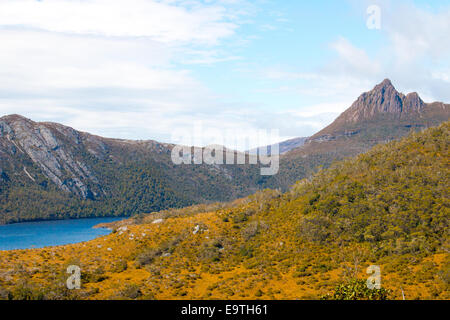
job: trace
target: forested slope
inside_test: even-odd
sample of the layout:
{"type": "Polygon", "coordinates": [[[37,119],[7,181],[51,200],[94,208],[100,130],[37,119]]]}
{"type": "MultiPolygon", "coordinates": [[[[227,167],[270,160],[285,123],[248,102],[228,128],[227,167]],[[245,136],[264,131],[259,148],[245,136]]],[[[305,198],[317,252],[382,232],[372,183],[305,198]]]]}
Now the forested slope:
{"type": "Polygon", "coordinates": [[[382,287],[387,290],[383,298],[401,299],[403,293],[407,299],[450,299],[449,281],[450,259],[448,252],[450,207],[449,196],[449,162],[450,122],[412,135],[402,140],[381,145],[362,155],[335,164],[331,167],[297,183],[291,190],[283,194],[278,191],[267,190],[230,203],[198,206],[143,215],[112,225],[115,230],[113,234],[85,243],[52,248],[3,252],[0,256],[0,284],[4,298],[71,298],[94,299],[116,298],[137,299],[260,299],[316,299],[334,292],[336,286],[357,279],[364,281],[368,276],[365,272],[368,265],[377,265],[381,267],[382,287]],[[65,268],[70,264],[78,264],[82,270],[82,289],[77,291],[65,290],[65,268]]]}

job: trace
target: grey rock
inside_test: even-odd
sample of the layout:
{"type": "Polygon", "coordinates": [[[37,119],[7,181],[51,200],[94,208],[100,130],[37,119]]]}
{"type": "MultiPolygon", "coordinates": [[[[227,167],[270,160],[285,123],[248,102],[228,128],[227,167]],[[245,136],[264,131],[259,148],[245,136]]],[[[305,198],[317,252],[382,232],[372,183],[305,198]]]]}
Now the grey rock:
{"type": "MultiPolygon", "coordinates": [[[[89,188],[88,184],[92,183],[98,185],[98,180],[85,163],[80,162],[73,156],[75,151],[73,146],[81,143],[80,134],[71,128],[57,124],[49,123],[37,123],[18,115],[13,115],[0,118],[0,142],[3,152],[8,151],[13,155],[19,150],[28,156],[33,163],[42,170],[43,174],[62,190],[80,195],[83,199],[92,198],[93,194],[89,188]]],[[[29,173],[23,171],[29,178],[29,173]]]]}
{"type": "Polygon", "coordinates": [[[345,113],[348,121],[351,122],[357,122],[365,119],[374,117],[377,114],[390,114],[399,118],[412,113],[421,113],[425,105],[417,93],[411,93],[406,96],[396,90],[389,79],[385,79],[382,83],[378,84],[372,91],[363,93],[345,113]]]}

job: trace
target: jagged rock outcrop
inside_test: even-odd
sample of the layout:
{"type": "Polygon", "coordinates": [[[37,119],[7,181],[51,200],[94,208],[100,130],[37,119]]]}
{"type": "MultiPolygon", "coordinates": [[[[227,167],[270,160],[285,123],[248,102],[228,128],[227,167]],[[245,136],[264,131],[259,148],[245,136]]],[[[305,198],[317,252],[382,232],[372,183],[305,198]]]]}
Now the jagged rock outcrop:
{"type": "Polygon", "coordinates": [[[105,138],[75,130],[61,124],[46,122],[36,122],[18,115],[0,117],[0,224],[27,220],[112,215],[129,215],[137,213],[158,211],[164,209],[212,201],[226,201],[248,195],[259,189],[254,173],[260,169],[256,166],[212,165],[207,164],[195,165],[175,165],[171,158],[172,145],[151,140],[137,141],[105,138]]]}
{"type": "Polygon", "coordinates": [[[404,107],[403,111],[407,113],[418,112],[422,112],[425,106],[425,104],[423,100],[419,97],[418,93],[414,92],[407,94],[406,98],[404,100],[404,107]]]}
{"type": "Polygon", "coordinates": [[[347,111],[340,116],[348,122],[357,122],[366,119],[372,118],[378,114],[389,114],[398,118],[406,116],[412,113],[418,113],[422,112],[425,104],[416,92],[405,95],[396,90],[389,79],[385,79],[382,83],[378,84],[372,91],[364,93],[359,97],[347,111]]]}
{"type": "Polygon", "coordinates": [[[312,174],[320,167],[327,167],[333,162],[348,157],[353,156],[366,151],[376,144],[388,142],[405,136],[413,130],[420,130],[437,125],[449,120],[450,112],[450,105],[441,102],[425,103],[416,92],[405,95],[397,91],[389,79],[385,79],[372,90],[360,95],[354,103],[331,124],[306,140],[303,145],[284,154],[280,161],[280,170],[278,175],[274,176],[268,187],[279,187],[286,189],[297,181],[312,174]]]}
{"type": "Polygon", "coordinates": [[[449,110],[449,105],[438,102],[426,104],[415,91],[406,95],[397,91],[389,79],[385,79],[372,90],[361,94],[356,101],[331,124],[310,138],[307,142],[324,139],[326,137],[333,139],[345,136],[347,132],[364,131],[364,127],[368,122],[381,128],[387,125],[404,125],[409,127],[420,126],[426,126],[428,122],[436,125],[444,121],[448,120],[449,110]]]}
{"type": "MultiPolygon", "coordinates": [[[[0,118],[0,136],[2,148],[0,149],[5,153],[9,153],[10,158],[17,160],[15,156],[18,152],[25,154],[31,159],[33,164],[40,168],[45,176],[47,177],[62,190],[80,195],[84,199],[91,198],[97,195],[99,191],[102,191],[101,187],[96,190],[91,189],[90,184],[98,186],[99,181],[86,165],[77,160],[74,154],[77,150],[72,147],[80,143],[80,134],[72,129],[58,124],[48,123],[37,123],[18,115],[12,115],[0,118]]],[[[30,173],[26,169],[22,171],[31,179],[34,179],[30,173]]]]}

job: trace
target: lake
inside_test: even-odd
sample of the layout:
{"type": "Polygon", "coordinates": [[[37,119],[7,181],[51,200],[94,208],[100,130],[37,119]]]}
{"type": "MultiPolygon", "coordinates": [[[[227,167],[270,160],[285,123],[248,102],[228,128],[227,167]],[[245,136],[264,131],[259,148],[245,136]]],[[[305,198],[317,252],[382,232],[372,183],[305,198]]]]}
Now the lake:
{"type": "Polygon", "coordinates": [[[89,218],[66,220],[58,220],[20,223],[5,225],[0,225],[0,250],[24,249],[33,248],[40,248],[48,246],[62,245],[76,243],[91,240],[100,236],[109,234],[111,230],[104,228],[93,228],[96,224],[117,221],[124,218],[111,217],[106,218],[89,218]]]}

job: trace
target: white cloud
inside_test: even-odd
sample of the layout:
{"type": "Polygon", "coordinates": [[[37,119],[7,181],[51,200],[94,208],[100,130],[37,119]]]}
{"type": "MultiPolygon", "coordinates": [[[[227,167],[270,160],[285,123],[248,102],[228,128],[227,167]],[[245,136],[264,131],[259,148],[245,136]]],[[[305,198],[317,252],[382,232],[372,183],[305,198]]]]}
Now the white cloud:
{"type": "Polygon", "coordinates": [[[426,57],[436,60],[449,57],[450,43],[450,8],[444,9],[437,13],[424,10],[410,5],[400,4],[393,10],[386,10],[383,16],[383,26],[389,37],[396,55],[398,63],[408,64],[426,57]]]}
{"type": "Polygon", "coordinates": [[[207,6],[195,5],[195,1],[191,7],[173,5],[173,1],[126,0],[126,6],[122,0],[47,0],[43,1],[29,0],[1,0],[0,5],[0,20],[2,26],[21,26],[54,32],[74,34],[125,37],[148,37],[154,40],[164,42],[198,42],[215,44],[220,38],[230,36],[238,26],[228,20],[227,12],[223,6],[207,6]]]}
{"type": "MultiPolygon", "coordinates": [[[[266,66],[250,73],[271,82],[259,91],[286,95],[294,93],[306,101],[296,109],[287,110],[281,106],[264,106],[242,102],[232,103],[208,89],[208,83],[201,83],[190,70],[193,64],[211,65],[219,62],[242,59],[237,54],[228,52],[220,43],[232,40],[234,47],[258,36],[250,34],[240,37],[240,27],[251,6],[243,0],[189,1],[173,0],[46,0],[42,1],[22,0],[0,0],[0,110],[2,114],[19,113],[36,120],[54,120],[92,133],[113,137],[152,139],[169,141],[174,128],[192,129],[192,124],[200,118],[206,127],[215,127],[225,130],[268,128],[282,128],[283,138],[310,135],[329,123],[355,100],[360,93],[371,89],[375,83],[389,76],[400,89],[418,91],[425,99],[450,101],[449,81],[450,11],[432,13],[413,7],[391,7],[392,13],[382,11],[382,34],[388,40],[388,44],[374,53],[343,36],[337,37],[329,45],[335,57],[316,69],[270,68],[266,66]],[[266,108],[265,112],[254,112],[266,108]]],[[[243,59],[241,65],[250,70],[251,61],[243,59]]],[[[206,144],[215,142],[206,138],[206,144]]]]}
{"type": "MultiPolygon", "coordinates": [[[[448,86],[450,74],[450,7],[442,7],[438,12],[417,7],[410,2],[393,2],[380,0],[376,1],[382,9],[382,30],[369,32],[379,32],[385,41],[382,47],[375,48],[371,47],[370,51],[342,36],[331,42],[329,46],[335,54],[333,58],[312,70],[304,71],[298,71],[286,68],[266,68],[261,75],[266,79],[283,82],[283,86],[271,90],[286,93],[295,93],[301,96],[332,101],[349,101],[348,107],[362,92],[372,89],[375,84],[386,78],[390,78],[398,89],[404,92],[417,91],[428,102],[437,100],[450,102],[450,91],[448,86]]],[[[364,17],[366,7],[358,1],[358,7],[364,17]]],[[[370,0],[365,4],[373,4],[370,0]]]]}
{"type": "Polygon", "coordinates": [[[127,1],[109,0],[48,0],[42,1],[12,0],[0,0],[0,110],[1,114],[18,113],[36,120],[50,120],[70,125],[77,129],[111,137],[154,139],[168,140],[174,127],[187,126],[198,117],[203,117],[212,123],[217,115],[217,97],[195,78],[192,73],[177,63],[212,63],[232,58],[217,49],[218,42],[234,34],[241,11],[226,6],[239,4],[225,1],[201,2],[135,0],[127,1]]]}
{"type": "Polygon", "coordinates": [[[169,68],[170,50],[153,42],[134,42],[117,39],[93,38],[38,32],[23,32],[12,30],[1,30],[0,35],[0,41],[3,45],[0,51],[0,80],[2,84],[2,89],[16,90],[20,88],[29,92],[31,90],[38,91],[49,90],[105,87],[147,89],[165,89],[176,86],[192,86],[193,80],[189,78],[187,72],[182,70],[174,70],[169,68]]]}
{"type": "Polygon", "coordinates": [[[446,82],[450,82],[450,71],[444,72],[446,71],[441,72],[439,71],[435,71],[437,72],[433,72],[432,75],[433,79],[435,79],[440,80],[446,82]]]}
{"type": "Polygon", "coordinates": [[[76,90],[82,88],[98,88],[152,90],[194,91],[199,90],[204,94],[202,85],[195,81],[188,71],[173,66],[175,62],[210,63],[231,59],[224,54],[218,53],[213,47],[220,39],[231,36],[238,25],[232,21],[236,20],[238,15],[224,7],[224,1],[211,2],[206,5],[196,1],[185,2],[179,1],[133,0],[125,1],[111,0],[1,0],[0,5],[0,42],[2,46],[0,53],[0,90],[13,92],[42,93],[53,91],[58,96],[57,90],[76,90]]]}
{"type": "Polygon", "coordinates": [[[379,75],[381,67],[379,63],[370,58],[364,50],[359,48],[355,46],[347,39],[341,36],[339,39],[331,44],[331,48],[337,52],[339,59],[337,62],[332,65],[331,64],[327,67],[331,69],[331,65],[337,71],[344,73],[360,74],[364,74],[367,76],[379,75]]]}
{"type": "Polygon", "coordinates": [[[332,103],[324,103],[311,106],[307,106],[300,109],[302,110],[293,110],[287,111],[291,114],[300,117],[311,117],[318,116],[326,114],[338,114],[344,111],[348,108],[348,101],[337,103],[336,102],[332,103]]]}

